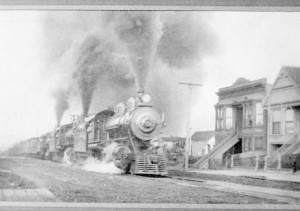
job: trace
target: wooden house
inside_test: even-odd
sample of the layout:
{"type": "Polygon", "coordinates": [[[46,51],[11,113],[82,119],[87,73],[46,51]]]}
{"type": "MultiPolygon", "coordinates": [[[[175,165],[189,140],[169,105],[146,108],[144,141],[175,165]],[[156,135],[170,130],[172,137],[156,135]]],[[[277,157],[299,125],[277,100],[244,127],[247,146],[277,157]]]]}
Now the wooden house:
{"type": "Polygon", "coordinates": [[[202,168],[213,168],[217,166],[224,167],[228,159],[235,155],[236,158],[240,159],[242,163],[241,165],[246,165],[257,156],[266,154],[267,148],[267,113],[263,111],[263,101],[267,93],[268,85],[266,79],[262,79],[251,81],[244,78],[239,78],[232,86],[221,88],[216,94],[218,95],[219,99],[215,107],[216,115],[215,134],[216,144],[214,149],[210,153],[199,160],[196,164],[197,167],[202,168]]]}
{"type": "Polygon", "coordinates": [[[300,139],[299,135],[300,131],[300,67],[293,67],[283,66],[280,70],[274,83],[273,84],[269,94],[265,101],[264,105],[264,109],[269,113],[268,126],[268,143],[267,148],[268,152],[267,167],[271,167],[278,166],[278,160],[283,156],[289,154],[300,154],[300,139]]]}

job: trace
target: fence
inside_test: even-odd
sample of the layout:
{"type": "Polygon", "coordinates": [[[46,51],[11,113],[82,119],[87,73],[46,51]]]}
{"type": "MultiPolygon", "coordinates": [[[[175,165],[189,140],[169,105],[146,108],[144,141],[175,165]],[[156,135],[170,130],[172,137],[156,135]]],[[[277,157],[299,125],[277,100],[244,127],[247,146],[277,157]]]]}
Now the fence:
{"type": "Polygon", "coordinates": [[[231,167],[239,167],[248,168],[252,168],[257,170],[258,169],[262,169],[264,168],[265,160],[265,155],[258,155],[247,157],[241,157],[241,156],[237,154],[238,155],[233,155],[231,158],[231,167]]]}
{"type": "Polygon", "coordinates": [[[281,168],[285,169],[286,168],[297,168],[295,169],[300,170],[300,154],[289,154],[287,155],[283,155],[280,160],[281,162],[281,168]]]}
{"type": "Polygon", "coordinates": [[[271,162],[270,163],[268,158],[267,160],[267,169],[278,169],[276,170],[285,169],[294,169],[300,170],[300,154],[288,154],[286,155],[278,156],[278,157],[275,161],[271,162]]]}
{"type": "MultiPolygon", "coordinates": [[[[223,169],[232,167],[251,168],[256,170],[265,168],[266,160],[269,158],[265,155],[258,155],[246,157],[242,157],[238,154],[236,155],[232,155],[231,158],[218,159],[212,158],[208,160],[208,167],[211,169],[223,169]]],[[[300,171],[300,154],[288,154],[290,155],[285,155],[278,158],[277,161],[273,162],[267,162],[267,168],[272,169],[291,169],[295,168],[300,171]]]]}
{"type": "MultiPolygon", "coordinates": [[[[208,160],[208,165],[209,169],[224,169],[226,166],[226,161],[225,159],[218,159],[212,158],[208,160]]],[[[231,163],[229,162],[227,162],[227,163],[231,163]]]]}

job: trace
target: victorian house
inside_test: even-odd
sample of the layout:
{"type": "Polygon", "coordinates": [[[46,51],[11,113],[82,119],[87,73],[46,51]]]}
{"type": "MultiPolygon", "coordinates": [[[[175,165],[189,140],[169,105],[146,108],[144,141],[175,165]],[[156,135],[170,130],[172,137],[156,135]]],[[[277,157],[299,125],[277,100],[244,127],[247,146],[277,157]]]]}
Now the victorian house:
{"type": "Polygon", "coordinates": [[[280,168],[279,162],[284,155],[300,154],[300,141],[299,137],[300,129],[300,68],[296,67],[291,67],[283,66],[280,71],[264,104],[264,109],[268,111],[269,115],[268,124],[269,122],[268,135],[268,147],[267,145],[268,156],[266,160],[266,167],[276,167],[280,168]]]}
{"type": "Polygon", "coordinates": [[[212,151],[198,161],[195,166],[199,168],[212,168],[223,167],[228,164],[228,160],[234,155],[237,157],[241,158],[242,165],[249,165],[250,159],[261,155],[265,155],[267,151],[267,112],[263,112],[263,102],[266,96],[269,85],[267,83],[266,79],[262,79],[251,81],[244,78],[240,78],[231,86],[222,88],[216,93],[219,98],[218,102],[215,106],[216,115],[215,134],[216,145],[212,151]]]}
{"type": "Polygon", "coordinates": [[[279,169],[290,161],[290,157],[300,153],[300,68],[283,66],[280,70],[276,79],[272,85],[267,84],[266,79],[262,79],[250,81],[240,77],[232,86],[219,89],[217,93],[219,97],[218,103],[215,106],[216,115],[215,134],[216,144],[213,150],[197,162],[195,167],[202,168],[207,168],[226,167],[226,165],[259,168],[275,168],[279,169]]]}

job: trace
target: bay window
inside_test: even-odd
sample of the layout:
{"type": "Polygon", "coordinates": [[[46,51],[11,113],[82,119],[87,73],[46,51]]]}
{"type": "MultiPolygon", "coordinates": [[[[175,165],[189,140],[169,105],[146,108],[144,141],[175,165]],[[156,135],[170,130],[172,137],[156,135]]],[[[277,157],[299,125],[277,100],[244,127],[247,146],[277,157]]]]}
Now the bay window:
{"type": "Polygon", "coordinates": [[[224,108],[222,107],[218,107],[220,108],[216,108],[216,129],[224,129],[224,108]]]}

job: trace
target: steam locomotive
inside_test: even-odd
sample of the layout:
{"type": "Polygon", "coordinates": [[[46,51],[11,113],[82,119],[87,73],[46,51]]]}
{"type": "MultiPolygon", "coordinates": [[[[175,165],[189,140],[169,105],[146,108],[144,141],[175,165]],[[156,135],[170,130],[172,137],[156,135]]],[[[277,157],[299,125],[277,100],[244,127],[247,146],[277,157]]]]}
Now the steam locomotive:
{"type": "Polygon", "coordinates": [[[165,125],[164,120],[164,116],[160,116],[157,111],[152,107],[150,94],[139,93],[137,97],[131,97],[126,104],[122,103],[118,104],[115,109],[109,108],[89,117],[79,116],[74,116],[72,123],[60,126],[54,132],[44,134],[40,137],[31,139],[23,142],[15,146],[12,150],[12,154],[25,155],[29,155],[44,159],[60,160],[64,156],[67,160],[67,162],[76,163],[82,162],[90,156],[96,157],[100,160],[106,157],[106,162],[114,162],[115,166],[121,169],[126,173],[137,174],[167,175],[166,165],[167,160],[159,144],[159,135],[165,125]],[[109,153],[104,150],[109,146],[113,146],[109,153]]]}

